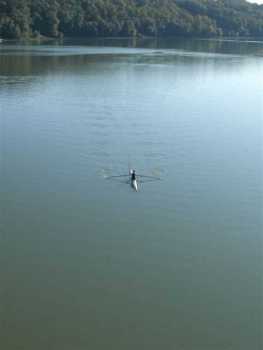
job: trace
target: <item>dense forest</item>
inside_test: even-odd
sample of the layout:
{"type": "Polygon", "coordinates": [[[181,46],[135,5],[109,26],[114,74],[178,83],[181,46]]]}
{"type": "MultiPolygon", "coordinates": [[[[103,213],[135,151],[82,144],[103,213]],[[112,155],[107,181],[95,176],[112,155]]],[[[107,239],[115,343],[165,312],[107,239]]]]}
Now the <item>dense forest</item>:
{"type": "Polygon", "coordinates": [[[250,4],[244,0],[0,0],[0,34],[1,38],[51,37],[76,36],[80,37],[117,36],[172,36],[176,35],[185,36],[263,36],[263,5],[250,4]]]}

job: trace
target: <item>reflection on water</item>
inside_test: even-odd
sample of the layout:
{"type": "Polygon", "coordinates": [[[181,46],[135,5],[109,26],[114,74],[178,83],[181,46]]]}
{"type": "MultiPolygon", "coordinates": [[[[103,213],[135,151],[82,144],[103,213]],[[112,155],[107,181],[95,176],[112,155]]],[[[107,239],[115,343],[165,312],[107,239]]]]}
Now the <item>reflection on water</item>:
{"type": "MultiPolygon", "coordinates": [[[[53,40],[44,45],[34,44],[35,48],[51,46],[56,47],[57,50],[66,46],[72,45],[76,46],[103,47],[105,50],[107,47],[114,48],[127,48],[160,49],[173,49],[197,52],[199,52],[233,54],[254,55],[262,56],[263,51],[263,41],[256,39],[242,39],[238,40],[237,38],[232,39],[228,38],[212,39],[196,39],[174,38],[129,38],[131,39],[123,38],[99,38],[91,39],[93,38],[86,39],[82,38],[73,40],[67,39],[60,41],[53,40]]],[[[6,42],[0,46],[0,50],[5,46],[12,47],[13,43],[6,42]]],[[[23,50],[28,50],[29,46],[27,42],[24,46],[23,50]]],[[[21,45],[19,45],[19,49],[17,46],[17,51],[22,50],[21,45]]]]}
{"type": "Polygon", "coordinates": [[[101,38],[97,39],[76,39],[73,41],[66,40],[58,45],[55,41],[49,43],[49,45],[26,45],[2,44],[0,47],[0,74],[14,75],[19,73],[27,75],[38,72],[50,70],[55,65],[57,69],[68,63],[68,66],[72,61],[70,55],[78,56],[74,59],[79,65],[97,61],[120,60],[126,62],[130,59],[134,60],[139,59],[146,63],[155,62],[159,59],[160,63],[177,63],[178,60],[187,60],[187,63],[196,62],[198,59],[206,61],[209,59],[215,60],[220,64],[228,64],[231,58],[236,63],[240,61],[243,55],[243,58],[263,55],[263,41],[249,40],[245,41],[227,40],[205,40],[167,39],[106,39],[101,38]],[[227,62],[223,62],[225,57],[227,62]]]}
{"type": "Polygon", "coordinates": [[[1,209],[1,258],[2,302],[1,320],[3,335],[1,341],[5,350],[22,349],[134,349],[233,350],[262,349],[262,131],[262,77],[261,43],[187,40],[167,41],[140,40],[136,42],[101,40],[93,42],[76,41],[58,45],[0,45],[1,209]],[[117,181],[105,181],[105,175],[126,173],[129,165],[141,172],[151,174],[158,169],[163,181],[141,184],[139,193],[134,193],[129,186],[117,181]]]}

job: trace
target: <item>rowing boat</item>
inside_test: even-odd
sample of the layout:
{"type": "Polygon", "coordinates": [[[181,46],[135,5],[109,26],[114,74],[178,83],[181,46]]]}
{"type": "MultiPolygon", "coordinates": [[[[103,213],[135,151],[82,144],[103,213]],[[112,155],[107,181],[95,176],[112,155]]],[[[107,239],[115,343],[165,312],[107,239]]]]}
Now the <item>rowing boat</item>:
{"type": "Polygon", "coordinates": [[[138,190],[138,184],[136,179],[134,180],[132,180],[131,183],[132,188],[137,192],[138,190]]]}
{"type": "Polygon", "coordinates": [[[136,174],[136,178],[134,179],[132,179],[132,175],[133,171],[131,170],[130,169],[128,174],[115,175],[106,177],[106,179],[117,179],[126,178],[128,179],[123,182],[131,185],[132,189],[138,192],[138,184],[155,181],[162,180],[158,177],[154,176],[150,176],[146,175],[136,174]]]}

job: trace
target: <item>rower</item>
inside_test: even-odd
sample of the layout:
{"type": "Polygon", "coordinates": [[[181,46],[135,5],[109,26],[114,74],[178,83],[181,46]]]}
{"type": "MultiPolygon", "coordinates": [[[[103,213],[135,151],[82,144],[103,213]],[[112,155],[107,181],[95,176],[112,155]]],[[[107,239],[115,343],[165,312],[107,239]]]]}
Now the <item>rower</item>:
{"type": "Polygon", "coordinates": [[[131,170],[131,181],[136,181],[136,174],[135,170],[131,170]]]}

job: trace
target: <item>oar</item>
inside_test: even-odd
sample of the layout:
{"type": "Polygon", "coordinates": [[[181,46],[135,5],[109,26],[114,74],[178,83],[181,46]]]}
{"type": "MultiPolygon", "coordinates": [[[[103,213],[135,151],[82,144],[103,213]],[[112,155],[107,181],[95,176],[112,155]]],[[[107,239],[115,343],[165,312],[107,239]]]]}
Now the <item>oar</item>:
{"type": "Polygon", "coordinates": [[[123,174],[124,175],[120,175],[110,176],[105,179],[117,178],[122,177],[126,177],[130,175],[126,174],[125,175],[123,174]]]}
{"type": "Polygon", "coordinates": [[[138,174],[137,176],[140,177],[149,178],[150,179],[157,180],[161,180],[161,178],[155,176],[151,176],[143,175],[138,174]]]}

